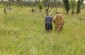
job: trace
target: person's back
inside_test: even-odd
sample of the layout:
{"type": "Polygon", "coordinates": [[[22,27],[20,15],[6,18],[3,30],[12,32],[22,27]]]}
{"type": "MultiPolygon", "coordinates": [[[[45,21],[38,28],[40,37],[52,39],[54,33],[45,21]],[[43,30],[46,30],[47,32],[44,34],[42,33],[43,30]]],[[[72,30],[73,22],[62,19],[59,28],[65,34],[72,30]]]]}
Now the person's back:
{"type": "Polygon", "coordinates": [[[51,17],[49,13],[49,16],[46,16],[45,21],[45,27],[46,31],[51,31],[52,29],[52,15],[51,17]]]}
{"type": "Polygon", "coordinates": [[[45,23],[52,23],[52,16],[47,16],[45,20],[45,23]]]}
{"type": "Polygon", "coordinates": [[[56,14],[55,23],[60,23],[64,22],[64,19],[62,15],[60,14],[56,14]]]}
{"type": "Polygon", "coordinates": [[[57,13],[56,14],[53,20],[53,21],[55,24],[55,31],[59,32],[63,29],[64,21],[63,14],[62,16],[59,12],[57,13]]]}

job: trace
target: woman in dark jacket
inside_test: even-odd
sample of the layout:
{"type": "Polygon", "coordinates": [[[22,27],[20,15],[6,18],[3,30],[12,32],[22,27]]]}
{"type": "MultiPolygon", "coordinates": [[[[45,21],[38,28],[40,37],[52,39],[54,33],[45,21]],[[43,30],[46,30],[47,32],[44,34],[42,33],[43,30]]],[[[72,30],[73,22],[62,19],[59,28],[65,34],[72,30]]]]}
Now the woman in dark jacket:
{"type": "Polygon", "coordinates": [[[45,21],[45,30],[49,32],[50,31],[52,31],[52,22],[53,16],[52,18],[51,13],[49,13],[49,16],[46,16],[45,21]]]}

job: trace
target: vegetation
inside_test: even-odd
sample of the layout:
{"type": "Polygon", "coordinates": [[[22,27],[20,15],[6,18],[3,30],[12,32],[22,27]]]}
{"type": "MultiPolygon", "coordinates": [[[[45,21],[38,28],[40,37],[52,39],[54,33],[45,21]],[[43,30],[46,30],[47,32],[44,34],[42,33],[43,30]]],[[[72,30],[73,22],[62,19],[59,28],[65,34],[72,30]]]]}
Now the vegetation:
{"type": "Polygon", "coordinates": [[[78,2],[77,7],[77,14],[80,13],[81,8],[81,4],[82,4],[84,0],[78,0],[77,4],[78,2]]]}
{"type": "Polygon", "coordinates": [[[40,9],[40,13],[41,12],[43,8],[43,4],[40,2],[38,4],[38,8],[40,9]]]}
{"type": "MultiPolygon", "coordinates": [[[[54,24],[53,27],[53,31],[49,33],[45,32],[44,27],[44,23],[42,26],[41,24],[44,20],[45,16],[45,12],[43,9],[41,13],[38,11],[36,7],[35,7],[37,11],[34,13],[33,14],[30,10],[30,7],[20,7],[12,6],[13,10],[12,8],[11,12],[7,11],[7,14],[4,14],[3,12],[3,8],[0,8],[0,55],[84,55],[85,53],[85,39],[84,41],[85,37],[85,9],[82,9],[81,12],[83,12],[77,15],[75,13],[74,16],[70,15],[71,14],[67,15],[66,15],[64,10],[62,8],[58,8],[58,12],[59,11],[63,14],[65,19],[65,23],[64,28],[62,32],[58,34],[58,33],[54,31],[54,24]]],[[[51,10],[52,16],[54,16],[54,15],[56,8],[54,8],[51,10]]]]}
{"type": "Polygon", "coordinates": [[[81,3],[85,0],[78,0],[78,2],[77,2],[73,0],[63,0],[63,2],[62,2],[59,0],[45,0],[41,1],[37,0],[28,0],[28,2],[24,0],[24,1],[19,0],[13,1],[15,0],[9,0],[9,2],[6,2],[2,0],[0,2],[0,55],[85,55],[85,10],[84,8],[85,4],[81,3]],[[50,11],[53,17],[54,17],[56,11],[59,11],[64,16],[64,20],[65,24],[64,25],[64,29],[59,33],[55,32],[55,26],[53,23],[53,28],[52,32],[49,32],[49,33],[45,31],[44,22],[46,16],[50,11]],[[74,14],[75,12],[75,11],[79,14],[74,14]],[[65,10],[64,8],[65,5],[65,10]],[[81,10],[81,14],[80,12],[81,10]],[[66,13],[67,11],[67,15],[66,13]],[[34,1],[36,2],[33,2],[34,1]]]}
{"type": "Polygon", "coordinates": [[[66,12],[67,10],[67,15],[70,9],[69,0],[63,0],[65,7],[66,12]]]}
{"type": "Polygon", "coordinates": [[[78,0],[77,2],[74,0],[62,0],[64,2],[61,2],[61,0],[42,0],[43,1],[39,0],[15,0],[17,1],[13,0],[9,0],[7,1],[1,0],[0,3],[1,3],[8,6],[12,5],[23,6],[31,6],[32,8],[36,6],[38,6],[41,11],[43,6],[44,6],[48,8],[48,11],[50,7],[53,8],[54,7],[58,8],[59,7],[64,7],[65,5],[65,9],[68,15],[69,11],[69,9],[70,11],[72,7],[72,14],[74,14],[74,10],[76,9],[77,11],[76,12],[77,14],[80,13],[82,6],[84,7],[85,5],[83,3],[84,0],[78,0]],[[71,3],[71,4],[70,5],[70,3],[71,3]],[[74,8],[75,7],[77,8],[74,8]]]}
{"type": "Polygon", "coordinates": [[[72,14],[72,16],[75,12],[76,3],[75,0],[71,0],[71,4],[72,14]]]}

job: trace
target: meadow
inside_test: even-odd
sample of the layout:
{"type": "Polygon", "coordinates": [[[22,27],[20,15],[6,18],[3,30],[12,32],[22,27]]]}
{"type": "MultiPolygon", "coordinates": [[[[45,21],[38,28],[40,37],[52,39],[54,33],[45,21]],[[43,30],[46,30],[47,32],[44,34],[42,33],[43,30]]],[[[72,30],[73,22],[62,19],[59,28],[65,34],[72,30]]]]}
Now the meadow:
{"type": "MultiPolygon", "coordinates": [[[[8,10],[7,14],[4,14],[3,9],[4,8],[0,8],[0,55],[85,55],[85,9],[82,9],[80,14],[73,14],[75,15],[68,14],[70,15],[65,14],[65,10],[61,8],[58,8],[58,9],[64,16],[64,20],[65,22],[63,31],[59,33],[55,32],[54,23],[53,26],[53,31],[48,33],[49,32],[46,32],[44,28],[44,24],[42,25],[40,24],[44,22],[45,16],[45,11],[39,12],[39,11],[36,7],[36,12],[32,13],[30,10],[32,9],[28,7],[13,7],[13,9],[9,12],[8,10]]],[[[55,12],[55,8],[51,10],[52,16],[54,16],[55,12]]]]}

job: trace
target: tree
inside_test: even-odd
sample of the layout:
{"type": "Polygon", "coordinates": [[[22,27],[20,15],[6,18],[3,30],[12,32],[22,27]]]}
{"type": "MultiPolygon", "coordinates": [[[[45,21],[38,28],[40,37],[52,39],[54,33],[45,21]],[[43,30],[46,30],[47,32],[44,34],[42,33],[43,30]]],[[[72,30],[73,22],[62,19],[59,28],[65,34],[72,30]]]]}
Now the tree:
{"type": "Polygon", "coordinates": [[[43,5],[44,3],[45,7],[47,7],[45,11],[46,11],[46,16],[48,16],[49,12],[49,11],[51,0],[43,0],[43,5]]]}
{"type": "Polygon", "coordinates": [[[80,13],[81,8],[81,4],[82,4],[84,0],[78,0],[77,5],[77,13],[76,11],[77,14],[80,13]]]}
{"type": "Polygon", "coordinates": [[[65,7],[65,9],[68,15],[70,9],[69,0],[63,0],[65,7]]]}
{"type": "Polygon", "coordinates": [[[20,6],[21,2],[20,4],[21,0],[16,0],[17,4],[19,4],[20,6]]]}
{"type": "Polygon", "coordinates": [[[43,4],[40,2],[39,1],[38,7],[40,10],[40,12],[43,8],[43,4]]]}
{"type": "Polygon", "coordinates": [[[76,5],[76,1],[75,0],[71,0],[71,4],[72,14],[73,16],[76,5]]]}

